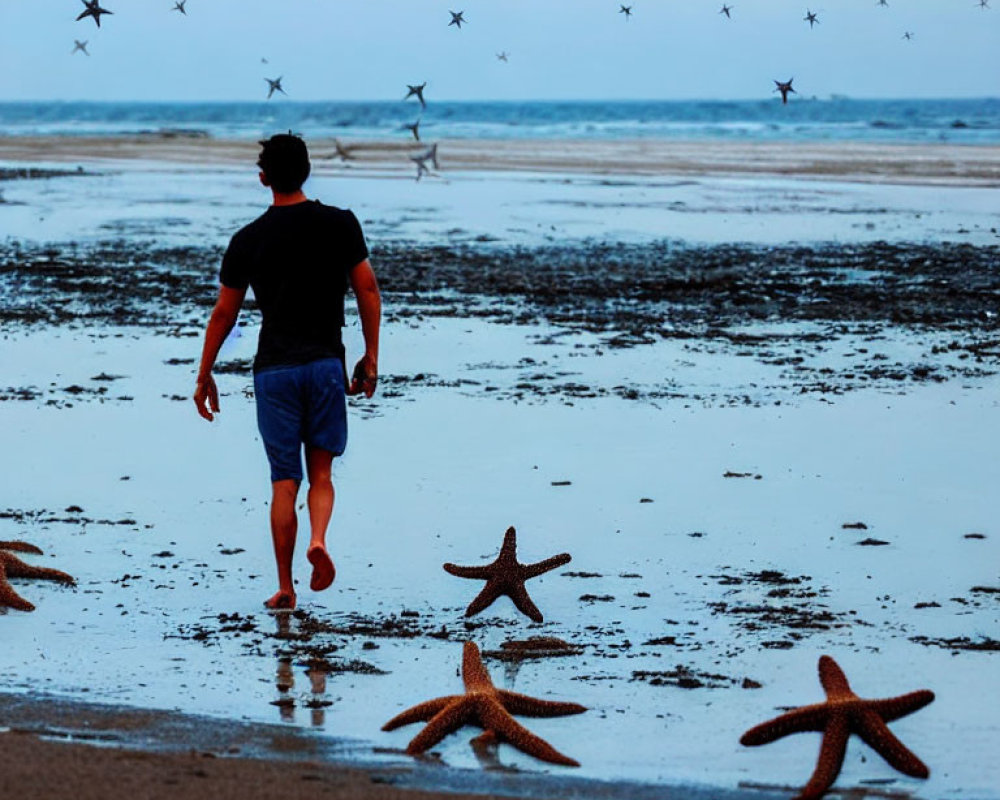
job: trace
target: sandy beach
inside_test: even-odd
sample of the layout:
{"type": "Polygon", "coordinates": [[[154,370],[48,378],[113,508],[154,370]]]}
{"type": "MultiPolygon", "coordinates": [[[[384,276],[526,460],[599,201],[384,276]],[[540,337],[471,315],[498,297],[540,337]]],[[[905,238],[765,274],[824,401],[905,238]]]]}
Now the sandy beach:
{"type": "MultiPolygon", "coordinates": [[[[444,170],[513,171],[599,175],[650,176],[782,176],[870,183],[1000,187],[1000,146],[990,145],[779,142],[744,142],[636,140],[503,140],[466,138],[437,140],[444,170]]],[[[143,160],[203,166],[253,164],[258,147],[253,141],[206,138],[177,132],[112,137],[17,136],[0,138],[0,160],[67,163],[94,161],[143,160]]],[[[347,157],[337,155],[337,139],[318,139],[312,142],[314,159],[321,168],[333,161],[345,168],[413,170],[407,156],[426,150],[429,142],[365,140],[339,142],[347,157]]]]}
{"type": "MultiPolygon", "coordinates": [[[[739,745],[742,732],[785,709],[822,700],[816,660],[832,654],[862,697],[884,697],[931,688],[936,701],[891,729],[932,767],[928,781],[903,777],[854,737],[832,796],[998,799],[1000,730],[989,702],[997,681],[1000,532],[996,529],[998,342],[1000,148],[975,146],[442,141],[438,173],[415,182],[410,146],[346,142],[354,158],[342,163],[319,141],[307,194],[354,209],[363,222],[386,301],[381,390],[371,401],[352,400],[350,446],[334,472],[338,498],[330,538],[339,578],[325,595],[302,590],[298,612],[271,616],[260,607],[275,581],[266,525],[268,474],[255,429],[250,365],[260,318],[249,309],[219,358],[223,413],[211,427],[198,418],[189,399],[204,323],[215,296],[219,259],[231,233],[265,208],[252,143],[164,137],[0,139],[0,326],[5,364],[0,384],[1,540],[27,539],[46,551],[36,562],[72,572],[77,588],[19,581],[37,611],[0,613],[0,793],[52,798],[114,778],[158,797],[302,795],[408,797],[426,791],[546,797],[788,798],[811,774],[820,737],[804,733],[758,749],[739,745]],[[506,745],[486,753],[469,747],[475,728],[448,736],[425,764],[403,754],[417,726],[382,734],[381,725],[408,705],[458,691],[462,641],[477,641],[498,687],[588,706],[581,716],[521,721],[582,763],[578,769],[547,766],[506,745]],[[528,623],[505,598],[473,619],[461,615],[476,586],[445,574],[442,563],[486,563],[512,524],[525,562],[569,551],[573,562],[531,582],[544,623],[528,623]],[[537,636],[562,644],[531,650],[537,636]]],[[[345,332],[349,359],[361,343],[354,315],[345,332]]]]}

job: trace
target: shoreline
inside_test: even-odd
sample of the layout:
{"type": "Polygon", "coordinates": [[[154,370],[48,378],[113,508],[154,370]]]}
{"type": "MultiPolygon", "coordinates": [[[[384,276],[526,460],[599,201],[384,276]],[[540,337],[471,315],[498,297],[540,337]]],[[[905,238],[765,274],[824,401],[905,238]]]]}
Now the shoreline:
{"type": "MultiPolygon", "coordinates": [[[[659,140],[443,139],[437,140],[442,171],[570,173],[600,176],[773,177],[865,183],[979,187],[1000,187],[1000,147],[996,145],[768,142],[680,141],[659,140]]],[[[220,166],[243,166],[256,160],[258,145],[253,140],[211,139],[167,133],[153,133],[146,135],[0,137],[0,161],[38,163],[153,161],[187,165],[220,166]]],[[[315,173],[393,170],[413,171],[411,155],[426,150],[430,143],[407,140],[339,140],[347,159],[337,155],[338,139],[318,138],[310,141],[315,173]]]]}
{"type": "Polygon", "coordinates": [[[575,778],[567,769],[548,774],[485,764],[481,770],[446,768],[433,755],[415,760],[400,751],[374,748],[360,742],[313,735],[295,726],[213,718],[168,711],[96,704],[43,696],[7,694],[0,688],[0,790],[12,797],[105,799],[106,787],[114,783],[123,797],[135,791],[148,800],[183,797],[187,800],[264,799],[312,800],[315,796],[385,800],[479,800],[496,797],[550,798],[571,797],[581,800],[650,800],[667,797],[677,800],[769,800],[786,796],[791,787],[774,787],[774,792],[755,784],[751,791],[575,778]],[[43,768],[58,761],[60,769],[43,768]]]}

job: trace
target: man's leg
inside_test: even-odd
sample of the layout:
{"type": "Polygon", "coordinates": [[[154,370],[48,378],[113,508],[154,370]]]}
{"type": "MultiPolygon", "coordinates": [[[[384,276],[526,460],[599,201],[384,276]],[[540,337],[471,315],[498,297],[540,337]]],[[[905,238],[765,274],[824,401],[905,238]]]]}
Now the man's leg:
{"type": "Polygon", "coordinates": [[[292,562],[297,531],[297,521],[295,504],[298,488],[298,481],[291,479],[274,481],[270,516],[271,528],[278,574],[279,591],[264,604],[271,609],[295,609],[296,599],[292,577],[292,562]]]}
{"type": "Polygon", "coordinates": [[[335,495],[331,477],[332,452],[307,445],[306,450],[306,462],[309,486],[307,499],[310,517],[311,537],[307,558],[313,566],[310,588],[315,591],[322,591],[331,585],[335,576],[335,568],[326,547],[326,533],[333,509],[335,495]]]}

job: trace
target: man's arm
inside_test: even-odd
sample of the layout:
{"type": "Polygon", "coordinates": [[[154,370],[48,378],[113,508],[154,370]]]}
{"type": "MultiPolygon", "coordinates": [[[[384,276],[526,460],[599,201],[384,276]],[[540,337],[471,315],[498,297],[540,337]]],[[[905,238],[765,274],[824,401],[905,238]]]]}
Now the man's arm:
{"type": "Polygon", "coordinates": [[[208,421],[214,420],[213,412],[220,412],[217,387],[211,373],[220,348],[235,324],[247,289],[235,289],[222,285],[220,289],[218,298],[206,328],[204,345],[193,398],[199,414],[208,421]]]}
{"type": "Polygon", "coordinates": [[[369,398],[373,395],[376,387],[378,374],[379,333],[381,310],[381,300],[377,282],[369,261],[365,259],[353,267],[350,273],[350,282],[357,300],[363,335],[365,340],[365,353],[355,366],[347,393],[352,395],[362,392],[369,398]]]}

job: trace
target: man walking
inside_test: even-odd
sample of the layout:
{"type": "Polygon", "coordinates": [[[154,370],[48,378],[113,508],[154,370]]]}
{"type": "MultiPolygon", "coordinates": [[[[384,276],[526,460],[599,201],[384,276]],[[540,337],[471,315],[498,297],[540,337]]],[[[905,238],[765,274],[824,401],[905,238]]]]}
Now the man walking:
{"type": "Polygon", "coordinates": [[[310,586],[316,592],[330,587],[336,571],[326,546],[326,531],[335,504],[330,465],[346,448],[347,427],[345,394],[372,395],[376,389],[381,298],[359,222],[353,213],[307,199],[301,188],[311,170],[305,141],[290,133],[276,135],[263,142],[258,162],[260,182],[273,192],[273,203],[264,214],[234,235],[222,260],[219,295],[209,321],[193,400],[200,415],[210,421],[219,410],[218,392],[211,372],[221,346],[235,323],[248,286],[252,288],[263,318],[253,370],[258,425],[270,465],[273,494],[269,513],[280,589],[264,604],[271,609],[295,609],[296,595],[292,578],[292,561],[297,529],[295,502],[302,476],[302,448],[305,452],[311,534],[307,557],[313,568],[310,586]],[[344,321],[344,297],[349,284],[356,295],[366,351],[357,363],[348,385],[341,331],[344,321]]]}

